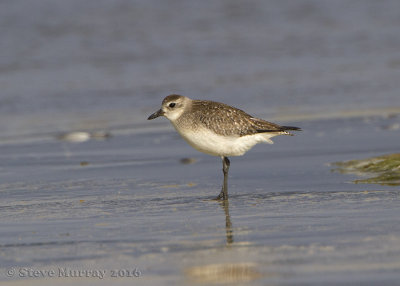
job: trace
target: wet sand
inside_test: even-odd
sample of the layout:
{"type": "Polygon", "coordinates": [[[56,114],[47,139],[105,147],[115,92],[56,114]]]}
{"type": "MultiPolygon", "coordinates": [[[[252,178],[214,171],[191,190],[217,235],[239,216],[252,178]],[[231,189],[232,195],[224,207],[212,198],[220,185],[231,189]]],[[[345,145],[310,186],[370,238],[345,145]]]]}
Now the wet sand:
{"type": "Polygon", "coordinates": [[[349,183],[355,176],[333,173],[328,163],[351,157],[360,158],[378,154],[395,152],[400,134],[381,127],[397,118],[368,117],[363,118],[316,120],[302,122],[303,132],[293,137],[283,136],[276,138],[274,145],[259,145],[242,157],[231,158],[229,201],[224,204],[211,200],[219,191],[223,179],[219,158],[203,155],[193,150],[166,124],[165,131],[127,132],[104,141],[89,140],[83,144],[52,140],[3,146],[8,151],[1,155],[1,250],[0,254],[2,279],[10,285],[43,285],[52,284],[69,285],[74,283],[127,284],[132,283],[145,285],[234,283],[256,285],[274,284],[287,285],[338,285],[352,283],[390,285],[399,279],[400,236],[398,204],[400,200],[398,187],[349,183]],[[85,275],[87,270],[105,270],[104,278],[65,277],[67,271],[76,271],[69,275],[85,275]],[[24,277],[29,269],[55,272],[54,277],[24,277]],[[181,158],[192,158],[191,164],[182,164],[181,158]],[[16,272],[10,279],[5,274],[13,268],[16,272]],[[121,270],[117,275],[133,277],[112,277],[116,270],[121,270]],[[140,277],[131,276],[137,268],[140,277]]]}

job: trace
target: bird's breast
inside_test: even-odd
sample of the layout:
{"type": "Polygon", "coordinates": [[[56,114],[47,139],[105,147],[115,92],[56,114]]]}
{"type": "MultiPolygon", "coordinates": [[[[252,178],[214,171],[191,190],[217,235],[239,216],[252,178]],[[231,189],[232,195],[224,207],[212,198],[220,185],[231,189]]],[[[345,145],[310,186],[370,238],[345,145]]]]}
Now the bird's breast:
{"type": "Polygon", "coordinates": [[[259,134],[239,137],[240,136],[225,136],[217,134],[210,130],[206,128],[198,128],[194,129],[186,128],[181,128],[174,126],[180,135],[184,138],[187,143],[197,150],[204,153],[215,156],[238,156],[242,155],[258,143],[262,142],[267,143],[272,143],[269,138],[265,138],[259,134]]]}

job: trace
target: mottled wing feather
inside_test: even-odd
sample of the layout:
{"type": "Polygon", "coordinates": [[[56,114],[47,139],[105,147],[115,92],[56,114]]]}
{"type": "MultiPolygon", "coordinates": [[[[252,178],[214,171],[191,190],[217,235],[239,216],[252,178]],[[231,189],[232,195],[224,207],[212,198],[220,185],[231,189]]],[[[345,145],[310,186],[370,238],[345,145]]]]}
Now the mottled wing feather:
{"type": "Polygon", "coordinates": [[[280,134],[288,134],[278,125],[261,119],[255,118],[246,113],[242,110],[232,107],[222,103],[206,101],[194,100],[192,104],[192,108],[191,113],[201,124],[210,129],[217,134],[228,136],[238,136],[236,137],[255,134],[262,132],[276,132],[280,134]],[[225,127],[229,126],[229,128],[225,127]]]}

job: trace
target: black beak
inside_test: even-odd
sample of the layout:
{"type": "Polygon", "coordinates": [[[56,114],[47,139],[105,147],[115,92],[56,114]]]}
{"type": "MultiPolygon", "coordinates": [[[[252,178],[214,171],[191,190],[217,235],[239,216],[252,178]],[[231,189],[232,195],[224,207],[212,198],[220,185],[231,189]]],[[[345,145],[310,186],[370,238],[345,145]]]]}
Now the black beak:
{"type": "Polygon", "coordinates": [[[164,111],[162,111],[162,109],[159,110],[149,116],[147,120],[151,120],[163,115],[164,115],[164,111]]]}

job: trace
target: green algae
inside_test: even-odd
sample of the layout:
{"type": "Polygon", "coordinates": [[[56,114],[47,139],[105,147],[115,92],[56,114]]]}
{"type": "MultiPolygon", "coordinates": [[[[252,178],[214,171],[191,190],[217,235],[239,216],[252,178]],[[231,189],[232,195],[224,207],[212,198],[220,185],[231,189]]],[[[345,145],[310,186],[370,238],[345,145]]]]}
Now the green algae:
{"type": "Polygon", "coordinates": [[[355,174],[359,176],[368,177],[364,179],[359,179],[352,181],[355,183],[368,183],[375,184],[388,185],[395,186],[400,185],[400,153],[395,153],[386,155],[375,157],[359,160],[354,160],[332,163],[336,168],[332,170],[345,174],[355,174]]]}

